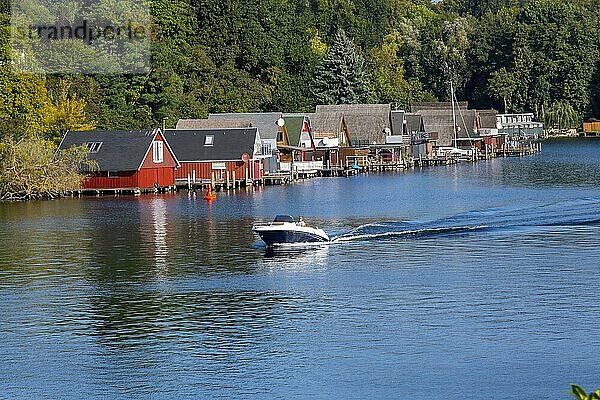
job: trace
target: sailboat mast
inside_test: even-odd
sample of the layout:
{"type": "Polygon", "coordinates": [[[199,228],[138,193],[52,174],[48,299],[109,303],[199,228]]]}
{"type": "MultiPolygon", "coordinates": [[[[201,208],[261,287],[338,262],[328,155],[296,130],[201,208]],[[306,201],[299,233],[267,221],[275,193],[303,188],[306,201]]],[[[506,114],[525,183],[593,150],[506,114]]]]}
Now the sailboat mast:
{"type": "Polygon", "coordinates": [[[451,97],[452,110],[453,122],[453,133],[454,147],[457,147],[458,137],[457,139],[456,119],[455,105],[454,96],[454,92],[453,83],[451,79],[450,83],[451,97]]]}

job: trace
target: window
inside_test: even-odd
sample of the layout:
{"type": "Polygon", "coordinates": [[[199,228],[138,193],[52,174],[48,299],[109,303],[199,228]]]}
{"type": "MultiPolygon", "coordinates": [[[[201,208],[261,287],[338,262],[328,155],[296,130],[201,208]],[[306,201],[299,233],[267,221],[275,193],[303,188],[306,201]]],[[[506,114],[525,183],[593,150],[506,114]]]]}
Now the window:
{"type": "Polygon", "coordinates": [[[118,171],[108,171],[107,173],[107,177],[110,178],[118,178],[119,176],[119,175],[118,171]]]}
{"type": "Polygon", "coordinates": [[[163,142],[161,141],[154,141],[153,144],[153,162],[156,163],[162,163],[163,161],[163,142]]]}
{"type": "Polygon", "coordinates": [[[104,142],[86,142],[85,145],[91,154],[92,153],[98,153],[103,143],[104,142]]]}
{"type": "Polygon", "coordinates": [[[262,146],[262,155],[270,155],[272,154],[272,150],[270,145],[267,143],[268,144],[263,143],[262,146]]]}
{"type": "Polygon", "coordinates": [[[207,146],[213,146],[214,140],[214,135],[206,135],[205,137],[205,141],[204,145],[207,146]]]}

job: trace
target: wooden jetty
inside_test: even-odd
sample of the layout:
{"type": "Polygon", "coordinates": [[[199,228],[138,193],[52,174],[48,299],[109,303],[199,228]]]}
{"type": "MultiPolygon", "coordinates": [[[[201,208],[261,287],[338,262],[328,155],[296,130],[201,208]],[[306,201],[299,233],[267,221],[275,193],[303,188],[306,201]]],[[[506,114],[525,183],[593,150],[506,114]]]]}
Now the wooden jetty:
{"type": "Polygon", "coordinates": [[[144,194],[152,194],[171,193],[176,191],[177,189],[175,185],[170,186],[151,188],[90,188],[80,189],[68,192],[66,193],[72,197],[89,196],[108,196],[131,195],[138,196],[144,194]]]}

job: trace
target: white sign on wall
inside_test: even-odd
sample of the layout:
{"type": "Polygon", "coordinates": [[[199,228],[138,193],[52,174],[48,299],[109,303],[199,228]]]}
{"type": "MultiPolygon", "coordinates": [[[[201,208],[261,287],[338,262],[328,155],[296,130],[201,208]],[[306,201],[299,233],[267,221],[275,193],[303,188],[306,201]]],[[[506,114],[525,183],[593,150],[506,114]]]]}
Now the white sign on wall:
{"type": "Polygon", "coordinates": [[[226,162],[213,162],[212,165],[212,169],[215,170],[226,170],[226,162]]]}

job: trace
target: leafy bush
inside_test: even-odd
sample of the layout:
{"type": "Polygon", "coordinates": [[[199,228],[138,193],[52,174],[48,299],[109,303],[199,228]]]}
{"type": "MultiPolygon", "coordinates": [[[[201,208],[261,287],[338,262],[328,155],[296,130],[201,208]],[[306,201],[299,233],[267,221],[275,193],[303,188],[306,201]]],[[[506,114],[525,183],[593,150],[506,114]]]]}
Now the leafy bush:
{"type": "Polygon", "coordinates": [[[55,146],[49,141],[30,138],[24,138],[17,140],[8,137],[0,145],[0,200],[25,200],[45,198],[54,198],[62,195],[66,192],[80,188],[85,177],[79,171],[83,169],[90,170],[97,168],[96,163],[88,159],[89,151],[84,147],[71,148],[55,155],[55,146]]]}
{"type": "Polygon", "coordinates": [[[600,400],[600,390],[597,390],[596,392],[588,394],[580,387],[576,385],[571,385],[572,389],[570,393],[572,396],[579,400],[600,400]]]}

